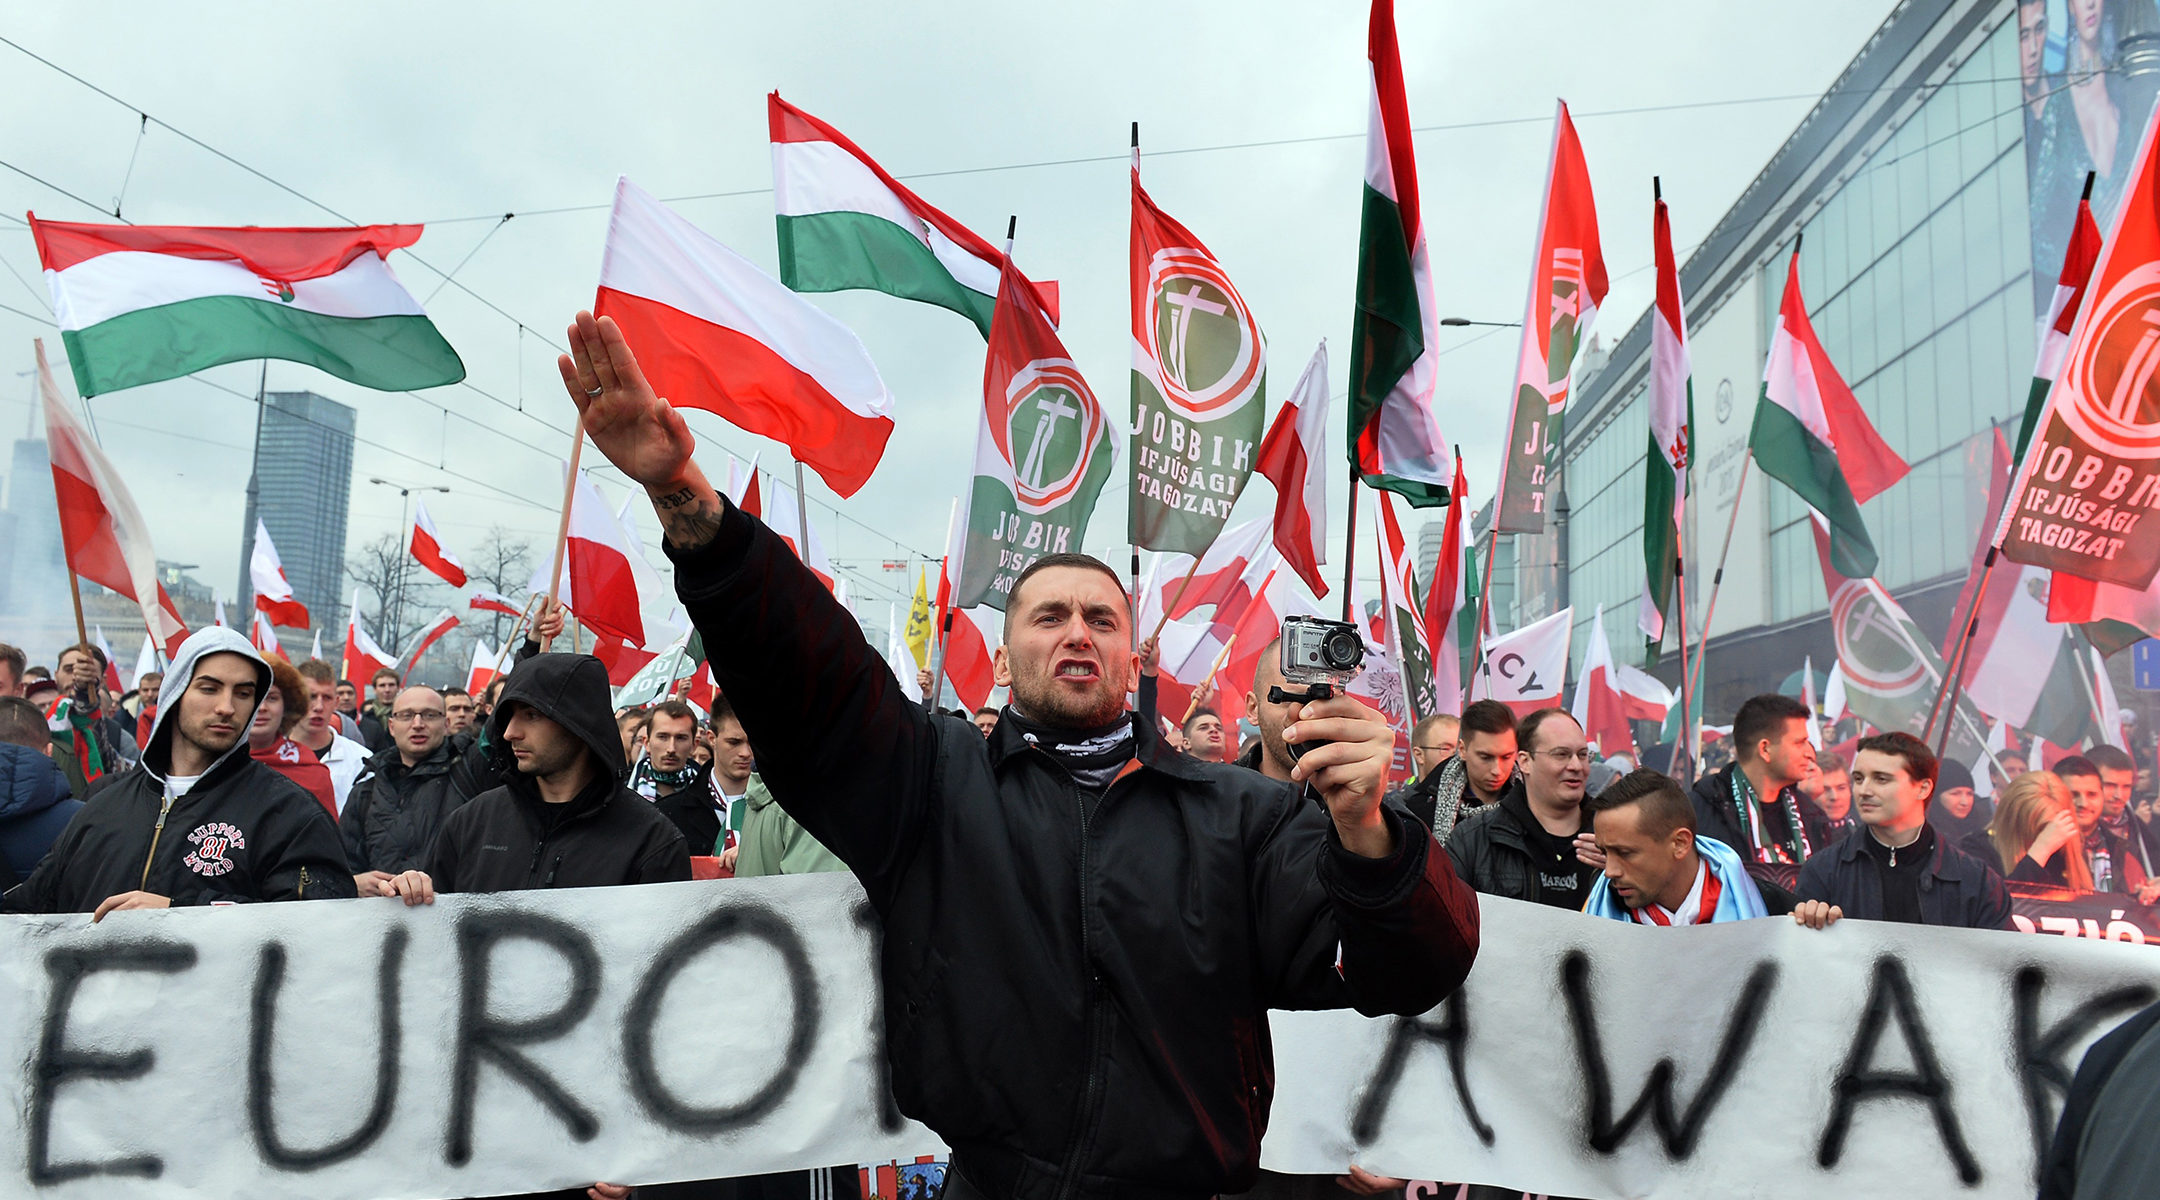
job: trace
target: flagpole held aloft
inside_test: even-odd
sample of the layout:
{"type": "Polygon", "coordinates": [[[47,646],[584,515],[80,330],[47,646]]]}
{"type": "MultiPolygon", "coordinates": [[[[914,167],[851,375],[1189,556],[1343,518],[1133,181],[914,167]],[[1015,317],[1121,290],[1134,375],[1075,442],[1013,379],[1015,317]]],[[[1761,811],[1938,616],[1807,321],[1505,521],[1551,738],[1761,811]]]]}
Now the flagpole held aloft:
{"type": "Polygon", "coordinates": [[[1346,541],[1344,555],[1343,612],[1342,621],[1355,624],[1353,591],[1354,577],[1356,520],[1359,504],[1360,469],[1353,446],[1349,472],[1350,490],[1346,516],[1346,541]]]}
{"type": "Polygon", "coordinates": [[[1700,690],[1707,655],[1706,646],[1739,513],[1745,485],[1753,460],[1751,451],[1743,455],[1743,465],[1736,487],[1732,510],[1706,605],[1705,621],[1697,645],[1695,687],[1700,690]]]}
{"type": "MultiPolygon", "coordinates": [[[[1128,537],[1130,544],[1131,611],[1137,615],[1141,603],[1140,588],[1140,549],[1138,542],[1139,457],[1136,450],[1131,456],[1131,480],[1128,490],[1128,537]]],[[[1138,123],[1135,119],[1130,126],[1132,169],[1137,178],[1140,163],[1138,123]]],[[[1133,408],[1132,445],[1136,446],[1141,435],[1139,406],[1136,399],[1133,408]]]]}
{"type": "MultiPolygon", "coordinates": [[[[566,554],[567,536],[571,518],[575,487],[584,437],[583,414],[579,412],[573,428],[573,443],[564,485],[564,495],[555,545],[546,602],[552,608],[559,593],[566,554]]],[[[543,651],[549,648],[543,644],[543,651]]]]}

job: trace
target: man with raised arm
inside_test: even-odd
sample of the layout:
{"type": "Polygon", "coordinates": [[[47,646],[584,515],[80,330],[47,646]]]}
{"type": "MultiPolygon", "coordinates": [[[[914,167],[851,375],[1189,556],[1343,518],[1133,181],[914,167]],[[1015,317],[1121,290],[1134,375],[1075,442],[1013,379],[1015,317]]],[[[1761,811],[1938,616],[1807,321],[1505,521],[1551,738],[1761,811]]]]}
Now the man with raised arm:
{"type": "Polygon", "coordinates": [[[1051,555],[1023,571],[1012,589],[993,676],[1012,693],[991,736],[910,703],[858,626],[777,536],[721,498],[692,460],[693,440],[682,418],[650,390],[617,328],[581,312],[560,367],[594,447],[649,492],[664,528],[679,595],[754,746],[760,773],[779,803],[858,876],[879,919],[890,1075],[901,1110],[927,1124],[953,1148],[949,1200],[1124,1197],[1194,1200],[1251,1186],[1272,1094],[1267,1009],[1353,1007],[1369,1015],[1426,1012],[1462,983],[1477,950],[1477,903],[1425,829],[1380,802],[1393,736],[1378,715],[1347,696],[1307,705],[1284,738],[1311,746],[1287,783],[1165,751],[1155,730],[1124,708],[1139,667],[1123,580],[1086,555],[1051,555]]]}

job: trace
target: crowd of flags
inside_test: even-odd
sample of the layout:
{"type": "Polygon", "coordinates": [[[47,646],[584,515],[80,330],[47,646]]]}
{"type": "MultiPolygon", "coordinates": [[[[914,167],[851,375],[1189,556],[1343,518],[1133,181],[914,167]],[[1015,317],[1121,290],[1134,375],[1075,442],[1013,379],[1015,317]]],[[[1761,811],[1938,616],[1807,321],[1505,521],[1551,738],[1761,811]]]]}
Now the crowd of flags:
{"type": "MultiPolygon", "coordinates": [[[[779,265],[777,280],[624,177],[616,186],[593,309],[619,325],[657,392],[787,446],[796,484],[730,458],[727,495],[770,527],[853,610],[800,494],[803,468],[848,498],[874,473],[901,412],[860,338],[802,295],[858,288],[947,309],[973,324],[987,343],[975,455],[957,496],[936,578],[919,574],[905,620],[892,604],[886,650],[903,690],[918,697],[916,671],[933,670],[969,708],[988,701],[999,612],[1026,561],[1079,543],[1124,445],[1137,624],[1161,643],[1163,715],[1187,712],[1209,692],[1226,711],[1240,706],[1258,654],[1286,615],[1319,613],[1327,584],[1329,352],[1323,340],[1269,419],[1266,338],[1223,263],[1143,187],[1137,124],[1131,170],[1131,388],[1126,420],[1104,407],[1059,338],[1059,288],[1022,273],[1010,224],[1002,249],[908,190],[835,127],[772,94],[768,102],[779,265]],[[1232,524],[1232,509],[1255,473],[1275,491],[1268,517],[1232,524]]],[[[2086,292],[2160,259],[2150,131],[2133,191],[2106,240],[2081,203],[2015,449],[1998,436],[1991,516],[1951,638],[1935,647],[1874,578],[1881,557],[1860,510],[1910,469],[1873,425],[1810,325],[1795,238],[1748,443],[1750,462],[1810,507],[1837,644],[1829,699],[1883,728],[1945,728],[1977,750],[2002,723],[2112,741],[2102,653],[2160,630],[2153,569],[2079,559],[2018,514],[2040,449],[2063,448],[2096,400],[2076,369],[2096,334],[2086,292]],[[2012,563],[1991,591],[1998,549],[2012,563]]],[[[1354,550],[1365,500],[1380,588],[1369,596],[1346,562],[1343,607],[1369,633],[1386,694],[1372,696],[1400,725],[1488,696],[1525,711],[1562,700],[1576,620],[1568,608],[1498,631],[1488,605],[1493,559],[1480,568],[1467,537],[1469,484],[1439,415],[1469,401],[1440,392],[1433,252],[1422,210],[1391,0],[1373,0],[1368,35],[1370,114],[1345,416],[1354,550]],[[1444,509],[1437,567],[1422,581],[1397,508],[1444,509]]],[[[248,358],[304,361],[362,386],[403,391],[462,379],[464,366],[384,260],[422,234],[416,224],[306,230],[85,225],[32,220],[78,392],[86,397],[248,358]]],[[[1687,318],[1665,196],[1655,186],[1642,591],[1635,622],[1651,653],[1677,640],[1683,684],[1675,692],[1614,652],[1601,607],[1593,615],[1571,707],[1608,754],[1632,749],[1637,722],[1698,725],[1702,630],[1689,630],[1687,512],[1695,435],[1687,318]]],[[[1610,287],[1587,158],[1566,104],[1556,106],[1506,435],[1492,497],[1495,536],[1543,531],[1575,369],[1610,287]]],[[[710,689],[701,651],[644,548],[630,503],[612,512],[574,457],[566,469],[563,534],[527,587],[573,612],[620,686],[710,689]]],[[[146,526],[118,475],[60,395],[40,345],[37,365],[70,570],[138,602],[153,663],[187,632],[158,578],[146,526]]],[[[311,628],[261,522],[251,558],[250,636],[277,654],[276,628],[311,628]]],[[[356,680],[411,666],[461,619],[446,609],[392,656],[363,627],[355,591],[342,644],[344,674],[356,680]]],[[[460,590],[473,579],[422,504],[415,504],[404,547],[425,572],[460,590]]],[[[531,620],[536,604],[473,587],[465,611],[531,620]]],[[[475,689],[503,667],[503,652],[476,643],[468,676],[475,689]]]]}

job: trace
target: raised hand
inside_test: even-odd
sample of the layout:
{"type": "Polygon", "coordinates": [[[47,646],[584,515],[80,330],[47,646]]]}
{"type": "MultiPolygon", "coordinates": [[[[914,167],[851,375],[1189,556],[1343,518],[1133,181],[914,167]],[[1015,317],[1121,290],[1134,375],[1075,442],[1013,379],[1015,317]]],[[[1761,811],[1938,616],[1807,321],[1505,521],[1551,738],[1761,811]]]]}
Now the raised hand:
{"type": "Polygon", "coordinates": [[[1394,837],[1380,806],[1394,749],[1394,732],[1378,712],[1345,694],[1306,705],[1300,710],[1298,722],[1282,730],[1285,742],[1326,742],[1304,751],[1290,773],[1293,781],[1313,784],[1326,806],[1346,849],[1367,858],[1386,858],[1394,852],[1394,837]]]}
{"type": "Polygon", "coordinates": [[[594,446],[628,477],[652,490],[680,483],[696,443],[681,416],[651,389],[613,318],[594,318],[589,311],[579,311],[567,334],[572,353],[558,357],[558,368],[594,446]]]}

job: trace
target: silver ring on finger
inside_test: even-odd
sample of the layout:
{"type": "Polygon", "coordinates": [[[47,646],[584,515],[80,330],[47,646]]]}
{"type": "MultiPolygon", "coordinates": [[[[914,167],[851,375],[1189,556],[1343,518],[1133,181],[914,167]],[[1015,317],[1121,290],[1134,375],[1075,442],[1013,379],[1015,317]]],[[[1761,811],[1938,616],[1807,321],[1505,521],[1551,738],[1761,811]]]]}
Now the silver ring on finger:
{"type": "Polygon", "coordinates": [[[591,399],[595,399],[602,395],[605,389],[604,387],[597,386],[586,390],[585,394],[591,399]]]}

